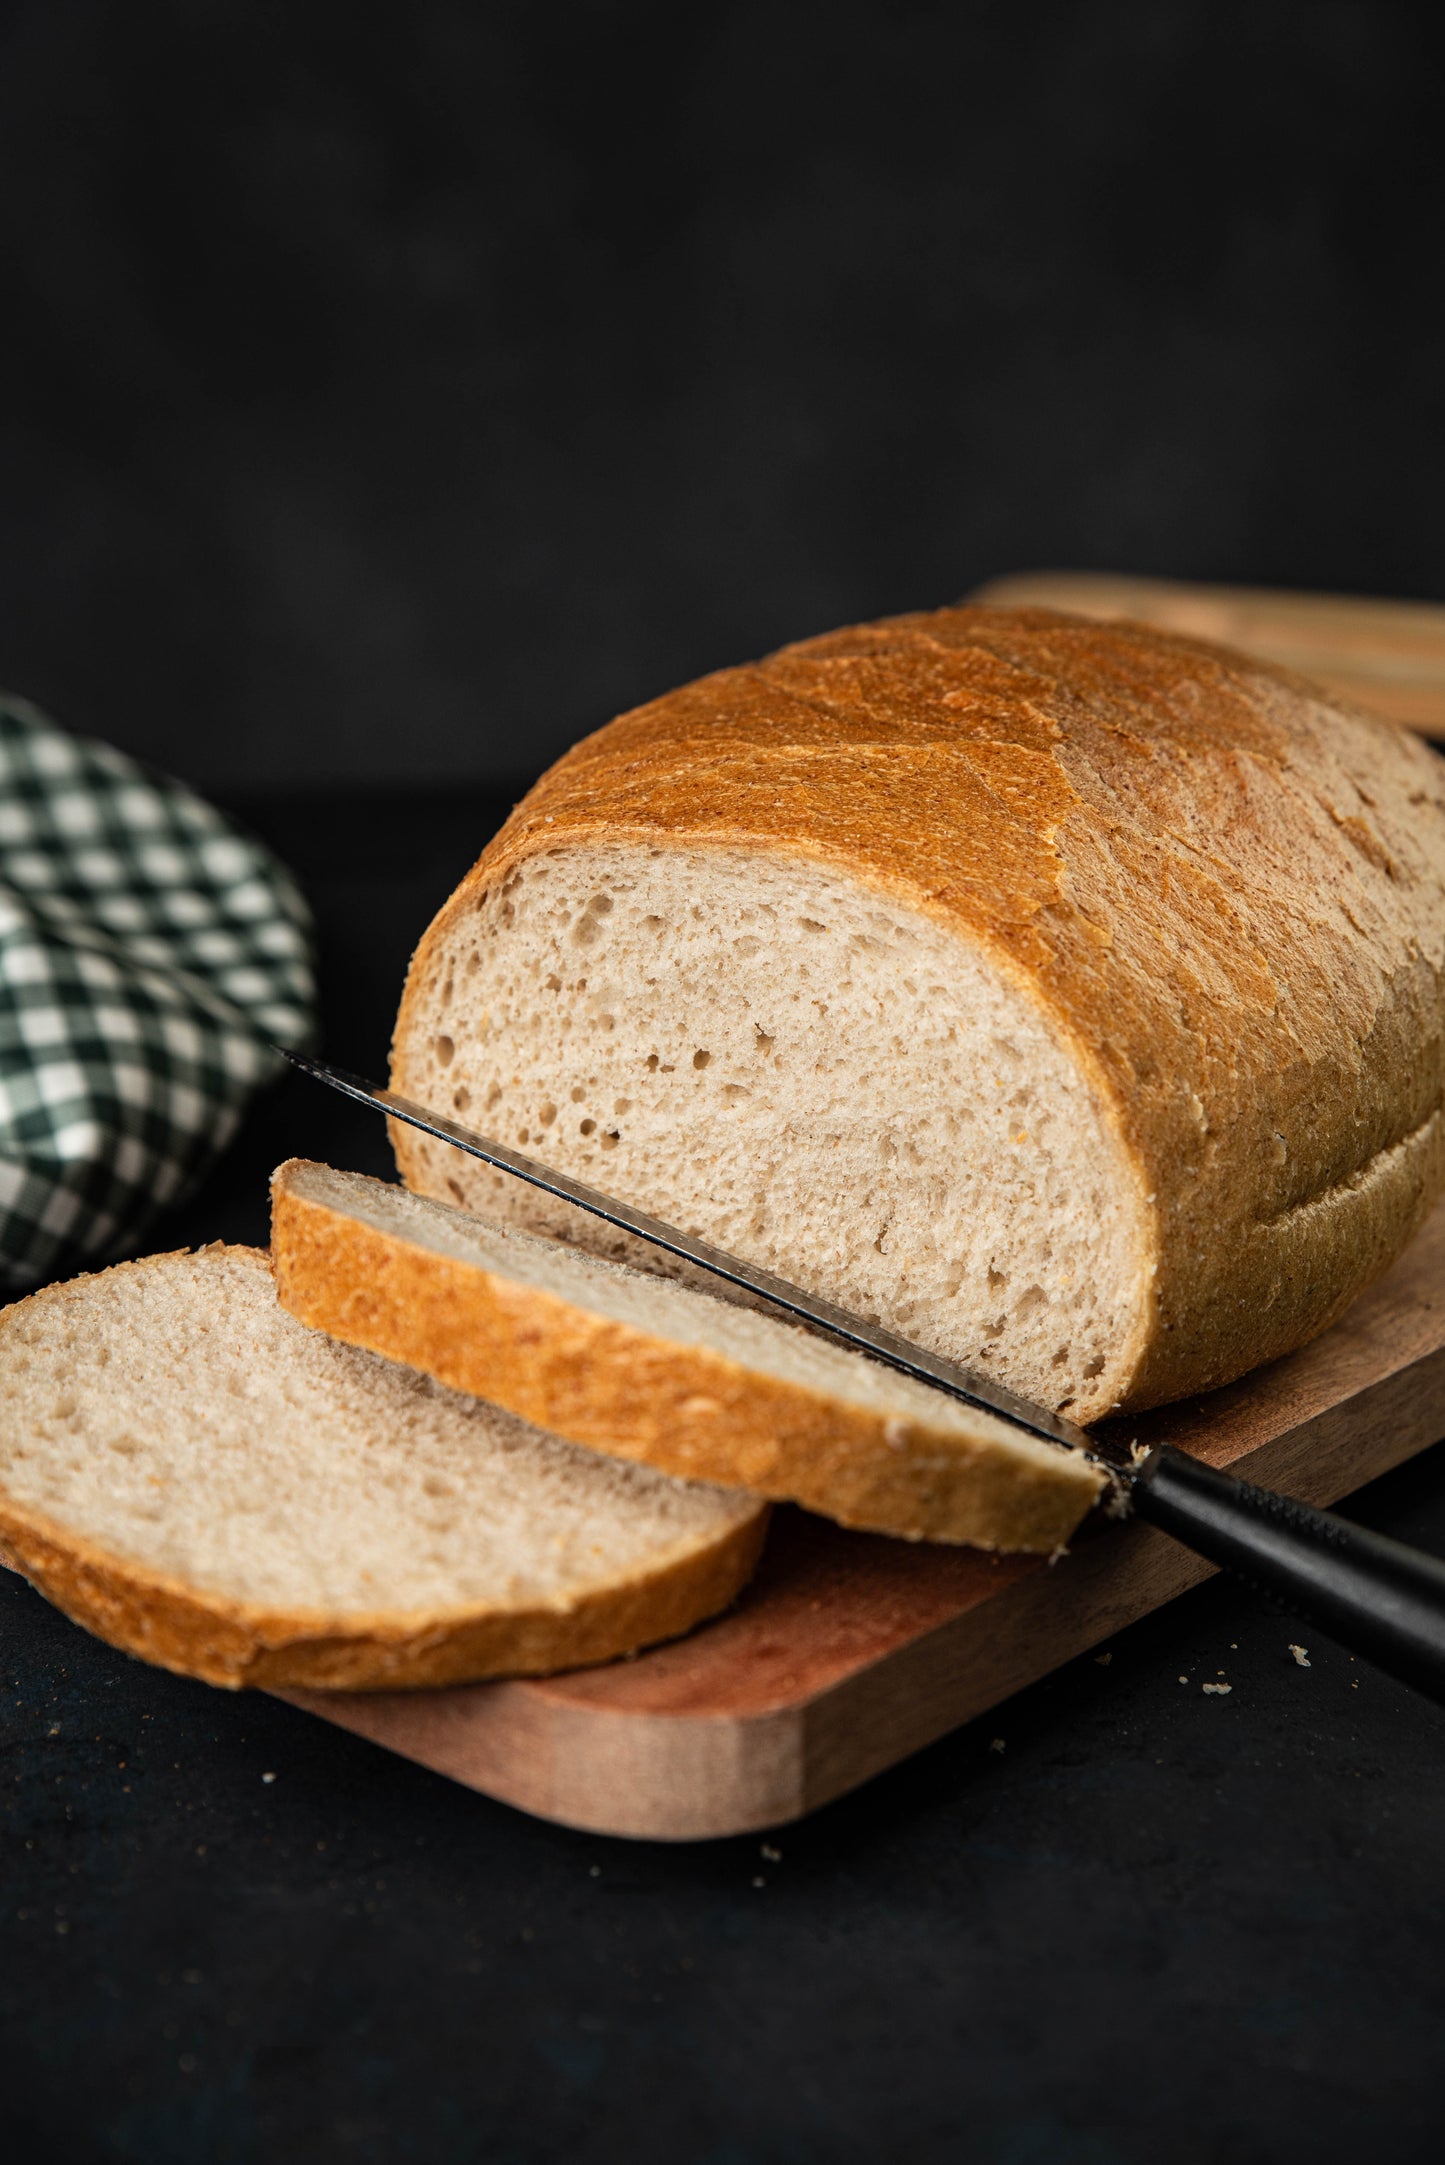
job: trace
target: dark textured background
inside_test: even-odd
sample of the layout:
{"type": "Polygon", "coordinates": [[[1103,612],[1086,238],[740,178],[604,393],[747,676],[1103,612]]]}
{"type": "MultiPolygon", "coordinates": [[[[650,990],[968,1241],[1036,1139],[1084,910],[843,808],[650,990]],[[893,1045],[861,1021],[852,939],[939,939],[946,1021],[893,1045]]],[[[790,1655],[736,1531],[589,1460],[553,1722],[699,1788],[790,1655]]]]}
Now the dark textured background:
{"type": "MultiPolygon", "coordinates": [[[[846,617],[946,600],[998,570],[1050,563],[1428,595],[1445,590],[1439,10],[1334,4],[592,7],[0,1],[0,681],[222,794],[296,866],[318,910],[326,1039],[334,1058],[377,1071],[408,948],[525,778],[575,733],[674,680],[846,617]]],[[[0,1574],[0,2149],[24,2165],[652,2165],[1358,2165],[1436,2165],[1445,2135],[1445,1715],[1235,1588],[1202,1591],[772,1844],[617,1844],[531,1822],[268,1700],[227,1697],[113,1655],[0,1574]]],[[[263,1238],[265,1173],[291,1150],[385,1170],[381,1126],[295,1079],[265,1098],[217,1176],[155,1239],[263,1238]]],[[[1440,1449],[1350,1507],[1397,1534],[1445,1549],[1440,1449]]]]}
{"type": "Polygon", "coordinates": [[[845,619],[950,600],[989,574],[1046,564],[1431,596],[1445,592],[1441,93],[1445,11],[1378,0],[1013,0],[535,6],[526,1],[11,0],[0,27],[0,682],[202,784],[353,777],[523,780],[580,732],[677,680],[845,619]]]}

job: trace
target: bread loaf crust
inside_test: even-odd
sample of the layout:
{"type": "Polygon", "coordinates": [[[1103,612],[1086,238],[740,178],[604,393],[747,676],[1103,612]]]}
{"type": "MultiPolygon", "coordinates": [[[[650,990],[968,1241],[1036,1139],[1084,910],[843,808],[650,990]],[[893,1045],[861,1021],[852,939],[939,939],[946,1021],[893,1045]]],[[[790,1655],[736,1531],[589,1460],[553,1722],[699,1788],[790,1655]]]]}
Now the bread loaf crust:
{"type": "MultiPolygon", "coordinates": [[[[981,949],[1044,1014],[1097,1094],[1137,1182],[1142,1211],[1141,1298],[1117,1403],[1139,1408],[1224,1382],[1321,1332],[1397,1254],[1444,1183],[1445,763],[1409,732],[1333,700],[1306,681],[1205,644],[1138,626],[965,606],[842,630],[686,686],[619,719],[569,752],[528,795],[428,930],[414,959],[395,1032],[392,1083],[405,1093],[422,1083],[419,1008],[466,917],[533,856],[593,844],[752,851],[834,865],[981,949]]],[[[394,1133],[399,1166],[420,1184],[421,1151],[407,1131],[394,1133]]]]}

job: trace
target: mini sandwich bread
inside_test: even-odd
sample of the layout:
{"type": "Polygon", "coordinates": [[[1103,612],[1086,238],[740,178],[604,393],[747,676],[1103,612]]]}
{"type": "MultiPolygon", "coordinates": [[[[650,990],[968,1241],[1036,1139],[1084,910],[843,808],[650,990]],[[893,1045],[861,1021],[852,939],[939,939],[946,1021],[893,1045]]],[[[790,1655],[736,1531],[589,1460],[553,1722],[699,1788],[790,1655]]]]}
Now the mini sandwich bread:
{"type": "Polygon", "coordinates": [[[273,1176],[272,1250],[279,1301],[299,1319],[332,1336],[412,1365],[458,1390],[475,1393],[575,1442],[692,1480],[726,1484],[762,1497],[799,1502],[852,1527],[984,1547],[1052,1552],[1063,1545],[1102,1490],[1105,1476],[1082,1454],[1034,1439],[1014,1426],[775,1317],[474,1216],[363,1176],[292,1160],[273,1176]]]}
{"type": "Polygon", "coordinates": [[[278,1307],[266,1258],[254,1250],[216,1246],[194,1254],[163,1255],[49,1288],[0,1314],[0,1554],[79,1624],[143,1659],[225,1686],[399,1688],[594,1664],[683,1631],[726,1606],[748,1580],[762,1545],[767,1510],[746,1496],[679,1481],[579,1449],[424,1376],[306,1329],[278,1307]]]}
{"type": "MultiPolygon", "coordinates": [[[[1283,673],[1180,636],[1052,614],[957,608],[841,631],[700,681],[623,717],[567,754],[523,801],[419,944],[393,1041],[393,1087],[1082,1421],[1221,1384],[1324,1329],[1397,1253],[1442,1185],[1442,972],[1445,968],[1445,766],[1422,741],[1283,673]]],[[[394,1147],[409,1186],[482,1213],[623,1254],[606,1229],[406,1128],[394,1147]]]]}

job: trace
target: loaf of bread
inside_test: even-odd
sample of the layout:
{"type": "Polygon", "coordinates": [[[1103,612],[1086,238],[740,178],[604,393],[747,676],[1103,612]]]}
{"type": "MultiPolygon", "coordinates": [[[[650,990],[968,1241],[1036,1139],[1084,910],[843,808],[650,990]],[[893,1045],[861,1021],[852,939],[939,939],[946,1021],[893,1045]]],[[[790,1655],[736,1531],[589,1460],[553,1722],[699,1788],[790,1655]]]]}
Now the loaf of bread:
{"type": "Polygon", "coordinates": [[[291,1160],[273,1176],[272,1256],[279,1300],[299,1320],[492,1401],[574,1442],[693,1480],[739,1486],[765,1498],[797,1501],[849,1525],[908,1536],[1048,1553],[1062,1546],[1103,1489],[1105,1477],[1083,1454],[1040,1441],[1014,1426],[775,1317],[456,1209],[364,1176],[291,1160]]]}
{"type": "MultiPolygon", "coordinates": [[[[1180,636],[1049,613],[960,608],[845,630],[695,683],[618,720],[568,753],[526,798],[432,925],[416,953],[396,1027],[394,1086],[1084,1421],[1221,1383],[1317,1334],[1394,1257],[1442,1184],[1442,967],[1445,963],[1445,767],[1424,743],[1285,674],[1180,636]]],[[[436,1142],[397,1130],[402,1175],[420,1191],[593,1245],[613,1235],[436,1142]]]]}
{"type": "Polygon", "coordinates": [[[681,1632],[727,1605],[747,1581],[762,1546],[767,1509],[741,1494],[682,1482],[577,1448],[419,1374],[306,1329],[278,1306],[266,1257],[253,1250],[215,1247],[196,1254],[163,1255],[49,1288],[0,1314],[0,1554],[78,1623],[142,1658],[222,1686],[397,1688],[592,1664],[681,1632]]]}

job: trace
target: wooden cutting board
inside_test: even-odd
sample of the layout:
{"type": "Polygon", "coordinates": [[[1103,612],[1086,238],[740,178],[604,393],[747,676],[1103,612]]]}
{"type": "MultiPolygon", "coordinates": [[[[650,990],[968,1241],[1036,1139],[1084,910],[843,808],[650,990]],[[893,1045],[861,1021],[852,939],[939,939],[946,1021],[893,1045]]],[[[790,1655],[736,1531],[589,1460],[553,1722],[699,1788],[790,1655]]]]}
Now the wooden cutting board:
{"type": "Polygon", "coordinates": [[[1230,646],[1309,676],[1343,696],[1438,739],[1445,739],[1445,607],[1432,603],[1198,584],[1190,582],[1094,573],[1045,572],[1013,575],[991,581],[969,598],[1003,607],[1047,606],[1099,618],[1127,617],[1230,646]]]}
{"type": "MultiPolygon", "coordinates": [[[[1208,1576],[1212,1567],[1145,1525],[1091,1524],[1057,1564],[847,1533],[797,1511],[778,1512],[758,1579],[731,1614],[686,1639],[601,1670],[411,1694],[285,1693],[297,1705],[494,1797],[577,1828],[650,1839],[696,1839],[775,1827],[810,1812],[992,1706],[1208,1576]]],[[[1331,1503],[1445,1436],[1445,1205],[1390,1274],[1315,1344],[1221,1391],[1127,1423],[1125,1435],[1174,1442],[1209,1462],[1314,1503],[1331,1503]]]]}

